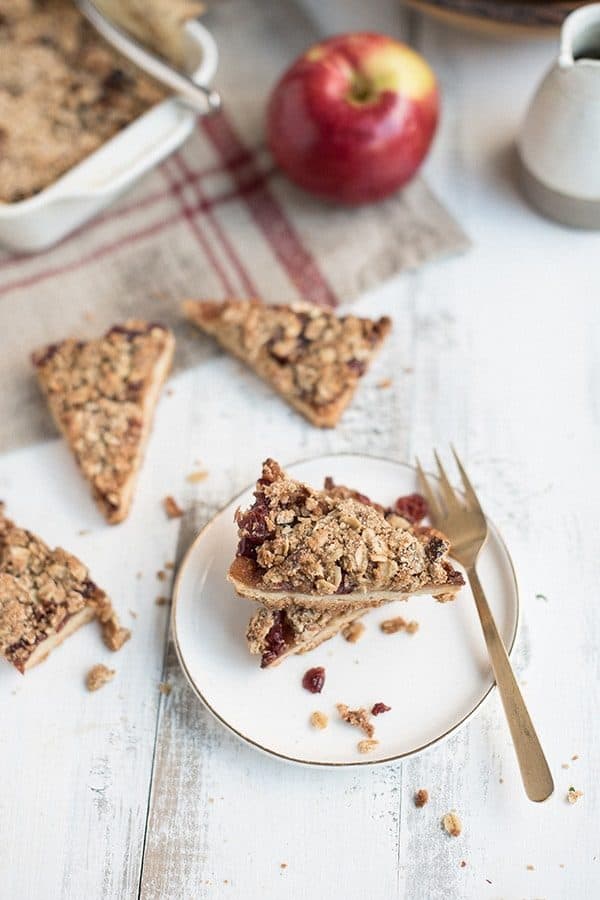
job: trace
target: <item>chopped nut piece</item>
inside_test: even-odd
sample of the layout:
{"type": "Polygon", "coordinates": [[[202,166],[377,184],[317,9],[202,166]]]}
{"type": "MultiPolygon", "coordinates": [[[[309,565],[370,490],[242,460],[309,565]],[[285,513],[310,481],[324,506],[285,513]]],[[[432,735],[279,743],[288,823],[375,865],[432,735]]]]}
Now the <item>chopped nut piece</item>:
{"type": "Polygon", "coordinates": [[[317,729],[321,730],[326,728],[328,724],[328,719],[327,715],[320,711],[316,711],[311,714],[310,721],[311,725],[317,729]]]}
{"type": "Polygon", "coordinates": [[[462,826],[461,822],[458,816],[455,812],[449,812],[442,819],[442,824],[447,833],[453,837],[457,837],[461,834],[462,826]]]}
{"type": "Polygon", "coordinates": [[[392,386],[393,382],[391,378],[385,378],[377,382],[377,387],[380,389],[386,389],[392,386]]]}
{"type": "Polygon", "coordinates": [[[530,871],[534,871],[534,866],[530,864],[529,863],[526,867],[527,870],[530,871]]]}
{"type": "Polygon", "coordinates": [[[374,726],[370,720],[369,713],[366,708],[361,708],[354,710],[349,709],[347,705],[341,703],[336,705],[338,711],[341,718],[350,725],[360,728],[369,738],[372,738],[374,733],[374,726]]]}
{"type": "Polygon", "coordinates": [[[419,789],[415,794],[414,799],[414,803],[417,808],[421,808],[425,806],[429,800],[429,792],[425,789],[419,789]]]}
{"type": "Polygon", "coordinates": [[[288,864],[284,862],[280,864],[280,868],[283,869],[287,868],[288,866],[288,864]]]}
{"type": "Polygon", "coordinates": [[[159,685],[159,689],[160,693],[167,696],[171,693],[172,689],[172,685],[166,682],[161,682],[159,685]]]}
{"type": "Polygon", "coordinates": [[[187,481],[190,483],[198,483],[204,481],[208,476],[208,471],[200,470],[195,472],[190,473],[187,477],[187,481]]]}
{"type": "Polygon", "coordinates": [[[167,517],[170,519],[179,518],[183,516],[184,512],[177,503],[173,497],[169,495],[164,498],[163,503],[167,517]]]}
{"type": "Polygon", "coordinates": [[[360,753],[365,754],[370,752],[375,749],[376,746],[378,746],[379,742],[378,740],[370,739],[366,739],[359,742],[358,741],[357,748],[360,753]]]}
{"type": "Polygon", "coordinates": [[[460,867],[463,868],[467,865],[465,860],[462,860],[460,864],[460,867]]]}
{"type": "Polygon", "coordinates": [[[575,761],[579,759],[579,755],[577,754],[575,754],[570,758],[574,761],[575,761]]]}
{"type": "Polygon", "coordinates": [[[168,561],[164,564],[164,568],[168,570],[173,570],[174,568],[174,562],[170,561],[168,561]]]}
{"type": "Polygon", "coordinates": [[[577,790],[572,786],[568,788],[567,796],[567,800],[569,804],[575,804],[579,798],[583,796],[583,791],[577,790]]]}
{"type": "Polygon", "coordinates": [[[110,669],[102,664],[97,664],[89,671],[86,680],[86,684],[88,691],[96,691],[112,680],[115,674],[115,670],[110,669]]]}
{"type": "Polygon", "coordinates": [[[419,626],[418,622],[414,621],[407,622],[403,617],[399,616],[392,619],[385,620],[380,623],[380,629],[386,634],[393,634],[402,631],[413,634],[418,630],[419,626]]]}
{"type": "Polygon", "coordinates": [[[162,570],[158,570],[156,574],[157,579],[162,582],[166,580],[167,576],[166,577],[166,572],[162,570]]]}
{"type": "Polygon", "coordinates": [[[366,630],[364,624],[358,621],[354,621],[349,623],[342,631],[343,636],[347,642],[354,643],[358,642],[366,630]]]}

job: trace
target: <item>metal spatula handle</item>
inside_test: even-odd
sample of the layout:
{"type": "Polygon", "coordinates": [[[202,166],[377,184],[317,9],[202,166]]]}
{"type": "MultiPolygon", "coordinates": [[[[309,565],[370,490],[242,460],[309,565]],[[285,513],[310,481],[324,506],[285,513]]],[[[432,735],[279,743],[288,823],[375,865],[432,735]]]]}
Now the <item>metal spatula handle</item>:
{"type": "Polygon", "coordinates": [[[183,102],[197,112],[204,115],[214,113],[220,109],[221,99],[217,91],[195,83],[190,77],[160,58],[106,17],[91,0],[74,0],[76,6],[97,31],[116,49],[151,76],[175,91],[183,102]]]}

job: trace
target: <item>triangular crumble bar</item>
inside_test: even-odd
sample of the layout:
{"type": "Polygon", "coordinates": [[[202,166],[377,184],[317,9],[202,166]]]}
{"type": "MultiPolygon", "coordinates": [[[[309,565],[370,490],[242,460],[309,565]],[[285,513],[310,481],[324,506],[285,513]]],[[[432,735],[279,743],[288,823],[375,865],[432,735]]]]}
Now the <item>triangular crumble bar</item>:
{"type": "Polygon", "coordinates": [[[51,651],[78,628],[97,616],[101,624],[105,642],[110,649],[118,650],[130,635],[130,631],[121,627],[108,597],[90,578],[86,566],[78,559],[61,548],[51,549],[37,536],[14,525],[4,514],[0,503],[0,654],[22,672],[44,660],[51,651]]]}
{"type": "Polygon", "coordinates": [[[384,317],[374,320],[350,315],[339,317],[331,312],[310,304],[267,305],[255,300],[231,300],[219,302],[189,300],[183,306],[186,317],[201,329],[216,339],[221,346],[245,363],[313,424],[320,427],[334,427],[352,399],[360,379],[379,350],[391,327],[391,319],[384,317]]]}
{"type": "Polygon", "coordinates": [[[112,524],[120,522],[127,516],[131,503],[136,476],[140,466],[161,387],[170,369],[174,348],[173,334],[160,324],[130,320],[109,330],[102,338],[85,342],[69,339],[37,350],[32,357],[38,377],[56,424],[65,437],[83,474],[91,485],[94,499],[108,522],[112,524]]]}
{"type": "Polygon", "coordinates": [[[390,521],[377,507],[346,496],[339,496],[314,489],[289,477],[273,459],[263,463],[262,476],[257,483],[254,503],[246,512],[236,512],[239,535],[237,554],[227,575],[240,595],[259,602],[273,610],[293,606],[333,611],[353,607],[368,607],[417,594],[441,595],[443,599],[450,599],[464,583],[461,574],[452,567],[448,559],[449,543],[442,534],[432,529],[407,528],[390,521]]]}

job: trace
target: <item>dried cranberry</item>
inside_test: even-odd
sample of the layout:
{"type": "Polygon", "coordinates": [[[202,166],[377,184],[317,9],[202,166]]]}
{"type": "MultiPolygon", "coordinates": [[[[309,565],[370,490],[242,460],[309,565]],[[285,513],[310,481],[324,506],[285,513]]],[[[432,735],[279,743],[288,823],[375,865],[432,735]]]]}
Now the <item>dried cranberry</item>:
{"type": "Polygon", "coordinates": [[[378,702],[373,705],[371,712],[374,717],[380,714],[391,710],[391,707],[386,705],[382,702],[378,702]]]}
{"type": "Polygon", "coordinates": [[[360,360],[354,359],[350,359],[347,363],[348,368],[352,371],[356,373],[359,377],[365,374],[366,368],[366,364],[360,360]]]}
{"type": "Polygon", "coordinates": [[[340,583],[337,589],[336,594],[347,594],[351,593],[354,589],[354,584],[350,578],[343,572],[340,583]]]}
{"type": "Polygon", "coordinates": [[[440,559],[444,554],[446,547],[444,541],[436,537],[432,537],[425,547],[425,553],[429,561],[433,563],[440,559]]]}
{"type": "Polygon", "coordinates": [[[419,524],[428,514],[428,508],[426,500],[421,494],[415,493],[400,497],[396,500],[393,511],[413,524],[419,524]]]}
{"type": "Polygon", "coordinates": [[[293,639],[293,629],[288,622],[285,611],[281,610],[274,613],[274,623],[265,638],[266,649],[263,653],[260,667],[264,668],[282,655],[288,645],[293,639]]]}
{"type": "Polygon", "coordinates": [[[261,494],[257,493],[254,505],[244,513],[237,512],[236,519],[241,535],[236,555],[256,560],[256,550],[271,534],[267,522],[267,516],[269,508],[267,501],[261,494]]]}
{"type": "Polygon", "coordinates": [[[317,693],[321,693],[325,682],[325,669],[322,667],[315,667],[308,670],[304,675],[302,681],[302,686],[308,691],[314,694],[317,693]]]}

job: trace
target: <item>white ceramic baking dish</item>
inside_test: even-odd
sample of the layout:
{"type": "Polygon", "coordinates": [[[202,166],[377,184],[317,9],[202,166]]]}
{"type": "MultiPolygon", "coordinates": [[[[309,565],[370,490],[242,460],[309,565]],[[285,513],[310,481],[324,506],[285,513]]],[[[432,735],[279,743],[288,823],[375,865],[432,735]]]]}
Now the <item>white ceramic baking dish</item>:
{"type": "MultiPolygon", "coordinates": [[[[0,243],[14,251],[32,253],[53,245],[111,203],[148,171],[180,146],[192,132],[197,116],[195,112],[172,96],[158,104],[129,125],[48,187],[26,200],[8,204],[0,203],[0,243]]],[[[216,71],[218,60],[217,44],[204,26],[194,20],[185,25],[188,70],[198,84],[209,85],[216,71]]]]}

